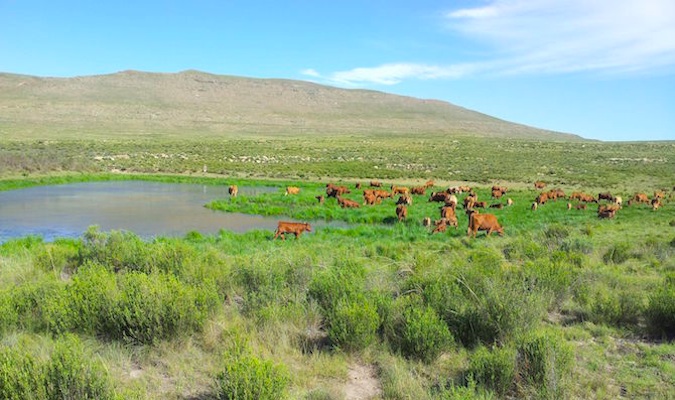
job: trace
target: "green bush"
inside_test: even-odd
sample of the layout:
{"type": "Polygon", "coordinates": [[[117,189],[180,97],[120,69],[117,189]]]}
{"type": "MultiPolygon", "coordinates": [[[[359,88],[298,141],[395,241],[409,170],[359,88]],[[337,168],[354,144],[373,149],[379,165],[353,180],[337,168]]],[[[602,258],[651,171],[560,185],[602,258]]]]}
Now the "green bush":
{"type": "Polygon", "coordinates": [[[8,290],[0,290],[0,335],[16,327],[18,323],[18,316],[12,297],[12,293],[8,290]]]}
{"type": "Polygon", "coordinates": [[[18,317],[19,326],[30,331],[48,331],[56,333],[65,332],[73,326],[73,313],[67,302],[65,283],[58,281],[51,277],[45,276],[33,281],[26,282],[14,288],[11,293],[13,305],[18,317]]]}
{"type": "Polygon", "coordinates": [[[227,362],[224,370],[217,375],[216,380],[217,391],[216,395],[218,399],[237,400],[247,400],[251,399],[264,400],[273,400],[287,398],[288,375],[283,367],[275,365],[270,361],[261,360],[256,357],[248,355],[243,355],[238,358],[227,362]]]}
{"type": "Polygon", "coordinates": [[[46,398],[44,370],[42,364],[31,355],[21,349],[18,349],[4,346],[0,346],[0,398],[10,400],[39,399],[46,398]]]}
{"type": "Polygon", "coordinates": [[[394,310],[391,316],[391,321],[386,321],[385,336],[394,350],[409,358],[430,362],[434,360],[437,356],[453,342],[453,338],[447,326],[438,316],[434,309],[414,301],[410,301],[405,298],[399,298],[394,306],[394,310]]]}
{"type": "Polygon", "coordinates": [[[377,330],[379,326],[379,316],[375,305],[363,295],[357,295],[339,300],[333,311],[328,314],[328,337],[332,344],[342,349],[349,351],[361,350],[374,342],[377,337],[377,330]]]}
{"type": "Polygon", "coordinates": [[[533,389],[539,397],[549,399],[565,398],[565,387],[573,365],[573,354],[572,347],[566,343],[561,335],[552,332],[540,331],[535,331],[527,334],[517,342],[517,359],[516,368],[519,378],[519,382],[528,386],[519,388],[527,392],[533,389]]]}
{"type": "Polygon", "coordinates": [[[656,337],[671,339],[675,339],[675,282],[671,282],[667,281],[665,285],[658,289],[650,296],[646,312],[647,328],[650,334],[656,337]]]}
{"type": "Polygon", "coordinates": [[[516,353],[515,349],[508,347],[501,348],[497,347],[491,350],[481,345],[471,356],[467,375],[478,383],[490,389],[503,396],[509,392],[513,386],[516,373],[516,353]]]}
{"type": "Polygon", "coordinates": [[[101,400],[118,398],[115,394],[105,369],[94,357],[94,362],[88,361],[93,358],[84,352],[82,344],[76,337],[70,335],[56,342],[55,348],[45,369],[45,386],[47,399],[94,399],[101,400]]]}
{"type": "Polygon", "coordinates": [[[607,264],[620,264],[626,261],[632,257],[631,248],[632,250],[630,243],[618,243],[613,245],[607,250],[603,256],[603,261],[607,264]]]}

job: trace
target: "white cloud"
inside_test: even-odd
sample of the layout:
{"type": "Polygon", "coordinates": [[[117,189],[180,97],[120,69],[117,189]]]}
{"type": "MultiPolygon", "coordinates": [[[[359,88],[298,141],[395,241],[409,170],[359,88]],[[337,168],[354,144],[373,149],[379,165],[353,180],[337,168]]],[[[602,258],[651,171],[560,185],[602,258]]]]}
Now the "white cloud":
{"type": "Polygon", "coordinates": [[[320,75],[316,70],[309,68],[301,71],[302,76],[303,75],[306,75],[312,77],[320,77],[320,75]]]}
{"type": "Polygon", "coordinates": [[[647,71],[675,64],[675,0],[492,0],[488,6],[455,10],[445,14],[450,27],[465,36],[494,46],[495,59],[491,64],[504,68],[503,73],[561,73],[590,70],[619,72],[628,71],[647,71]]]}

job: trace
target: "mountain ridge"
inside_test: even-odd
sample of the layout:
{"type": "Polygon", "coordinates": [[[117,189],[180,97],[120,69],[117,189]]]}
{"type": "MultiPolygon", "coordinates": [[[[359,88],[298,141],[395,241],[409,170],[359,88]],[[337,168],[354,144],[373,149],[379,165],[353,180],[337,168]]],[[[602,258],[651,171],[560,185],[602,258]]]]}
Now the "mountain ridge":
{"type": "Polygon", "coordinates": [[[89,136],[114,138],[120,136],[150,134],[188,137],[241,135],[340,134],[445,135],[570,141],[584,139],[576,135],[546,130],[506,121],[441,100],[417,98],[364,89],[344,89],[306,81],[271,78],[252,78],[188,70],[175,73],[161,73],[127,70],[114,73],[63,78],[0,73],[0,132],[14,137],[65,136],[81,133],[89,136]]]}

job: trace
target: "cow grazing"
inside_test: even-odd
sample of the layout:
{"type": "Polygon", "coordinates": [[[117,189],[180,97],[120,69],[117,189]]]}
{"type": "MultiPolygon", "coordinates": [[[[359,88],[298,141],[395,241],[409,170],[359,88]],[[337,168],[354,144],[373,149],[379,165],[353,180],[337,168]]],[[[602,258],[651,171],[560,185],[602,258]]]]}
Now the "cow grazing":
{"type": "Polygon", "coordinates": [[[579,210],[583,210],[587,209],[587,204],[585,203],[580,203],[576,205],[575,204],[575,209],[579,210]]]}
{"type": "Polygon", "coordinates": [[[392,194],[394,195],[399,194],[403,194],[407,195],[409,193],[409,189],[406,187],[401,187],[393,185],[389,188],[392,190],[392,194]]]}
{"type": "Polygon", "coordinates": [[[400,204],[396,207],[396,214],[399,222],[407,218],[407,213],[408,213],[406,205],[400,204]]]}
{"type": "Polygon", "coordinates": [[[355,201],[338,196],[337,199],[338,204],[343,208],[359,208],[360,204],[355,201]]]}
{"type": "Polygon", "coordinates": [[[498,233],[502,237],[504,233],[503,227],[499,224],[496,216],[492,214],[479,214],[479,212],[475,210],[467,210],[467,214],[469,218],[469,224],[467,232],[468,236],[476,237],[478,231],[487,231],[486,236],[490,236],[493,231],[498,233]]]}
{"type": "Polygon", "coordinates": [[[471,187],[467,186],[458,186],[459,193],[467,192],[471,192],[471,187]]]}
{"type": "Polygon", "coordinates": [[[534,185],[535,189],[541,189],[545,188],[547,184],[545,182],[541,181],[537,181],[533,183],[535,184],[534,185]]]}
{"type": "Polygon", "coordinates": [[[295,195],[299,193],[300,192],[300,188],[299,187],[289,186],[287,187],[286,188],[285,195],[295,195]]]}
{"type": "Polygon", "coordinates": [[[662,206],[661,199],[657,197],[654,197],[651,201],[651,203],[650,203],[653,210],[655,211],[660,207],[662,206]]]}
{"type": "Polygon", "coordinates": [[[275,232],[274,239],[281,236],[282,240],[285,240],[285,234],[294,234],[296,239],[305,231],[310,232],[312,231],[309,223],[301,223],[293,222],[279,221],[278,226],[275,232]]]}
{"type": "Polygon", "coordinates": [[[325,197],[322,195],[318,195],[314,197],[317,199],[317,200],[319,204],[324,204],[325,200],[325,197]]]}
{"type": "Polygon", "coordinates": [[[492,188],[491,194],[492,198],[499,199],[503,196],[503,192],[501,190],[492,188]]]}
{"type": "Polygon", "coordinates": [[[549,193],[547,192],[542,192],[536,197],[535,201],[538,205],[542,205],[546,203],[549,199],[549,193]]]}
{"type": "Polygon", "coordinates": [[[412,187],[409,191],[413,194],[421,195],[425,195],[425,194],[427,187],[428,186],[421,186],[417,187],[412,187]]]}
{"type": "Polygon", "coordinates": [[[632,204],[632,202],[648,204],[650,203],[650,201],[648,197],[645,193],[635,193],[633,197],[632,197],[630,201],[632,204]]]}
{"type": "Polygon", "coordinates": [[[447,221],[444,219],[439,220],[435,221],[435,227],[433,231],[432,230],[432,234],[446,232],[447,226],[447,221]]]}
{"type": "Polygon", "coordinates": [[[655,190],[653,197],[656,198],[662,199],[662,200],[666,198],[665,192],[662,190],[657,190],[656,192],[655,190]]]}
{"type": "Polygon", "coordinates": [[[375,204],[380,202],[380,198],[373,193],[372,192],[366,193],[364,191],[364,205],[375,205],[375,204]]]}
{"type": "Polygon", "coordinates": [[[238,193],[238,189],[237,185],[230,185],[228,189],[228,192],[231,197],[237,197],[238,193]]]}
{"type": "Polygon", "coordinates": [[[487,208],[488,206],[487,202],[483,201],[474,201],[473,203],[473,207],[468,207],[471,208],[487,208]]]}
{"type": "Polygon", "coordinates": [[[445,204],[448,205],[452,205],[454,209],[455,208],[457,207],[458,201],[457,197],[453,194],[450,195],[446,197],[445,204]]]}
{"type": "Polygon", "coordinates": [[[598,208],[597,213],[599,218],[608,218],[610,219],[615,217],[616,213],[618,210],[618,206],[617,206],[613,204],[602,204],[598,206],[598,208]]]}
{"type": "Polygon", "coordinates": [[[447,224],[448,224],[456,228],[458,227],[458,220],[455,211],[454,207],[446,206],[440,208],[440,210],[441,220],[445,220],[447,224]]]}
{"type": "Polygon", "coordinates": [[[355,186],[356,189],[360,189],[362,188],[362,184],[359,182],[360,183],[356,183],[355,186]]]}
{"type": "Polygon", "coordinates": [[[432,187],[435,185],[435,184],[434,180],[431,179],[427,181],[424,186],[427,188],[432,187]]]}
{"type": "Polygon", "coordinates": [[[412,197],[408,195],[400,195],[396,203],[398,205],[402,204],[407,205],[411,205],[413,201],[412,197]]]}
{"type": "Polygon", "coordinates": [[[371,186],[369,187],[378,187],[378,188],[382,186],[382,183],[378,181],[370,181],[369,185],[371,186]]]}
{"type": "Polygon", "coordinates": [[[504,208],[504,205],[501,203],[494,203],[496,204],[491,204],[490,203],[489,208],[502,209],[504,208]]]}
{"type": "Polygon", "coordinates": [[[598,193],[598,201],[602,200],[613,201],[613,197],[611,193],[609,192],[598,193]]]}
{"type": "Polygon", "coordinates": [[[613,199],[613,203],[617,205],[620,209],[622,206],[622,197],[620,196],[615,196],[613,199]]]}
{"type": "Polygon", "coordinates": [[[429,202],[447,202],[448,197],[448,193],[444,192],[432,192],[430,198],[429,197],[429,202]]]}
{"type": "Polygon", "coordinates": [[[393,195],[385,190],[374,190],[374,192],[373,192],[377,197],[381,199],[393,197],[391,196],[393,195]]]}
{"type": "Polygon", "coordinates": [[[343,186],[338,186],[331,183],[330,183],[326,185],[326,193],[328,197],[332,197],[336,198],[341,195],[351,193],[351,192],[347,187],[343,186]]]}

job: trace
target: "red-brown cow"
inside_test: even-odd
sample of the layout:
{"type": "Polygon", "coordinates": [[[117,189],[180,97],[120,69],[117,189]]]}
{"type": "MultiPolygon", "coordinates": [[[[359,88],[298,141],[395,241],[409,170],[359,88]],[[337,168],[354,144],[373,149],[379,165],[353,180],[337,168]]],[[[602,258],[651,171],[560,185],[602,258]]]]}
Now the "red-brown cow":
{"type": "Polygon", "coordinates": [[[295,222],[279,221],[278,226],[275,232],[274,239],[281,236],[282,240],[285,240],[285,234],[294,234],[296,239],[305,231],[310,232],[312,231],[309,223],[299,223],[295,222]]]}
{"type": "Polygon", "coordinates": [[[424,186],[427,188],[432,187],[433,187],[435,183],[433,179],[431,179],[427,181],[424,186]]]}
{"type": "Polygon", "coordinates": [[[292,186],[287,186],[286,189],[285,195],[295,195],[299,193],[300,192],[300,188],[292,186]]]}
{"type": "Polygon", "coordinates": [[[533,183],[535,184],[534,185],[535,189],[541,189],[545,188],[547,184],[545,182],[541,181],[537,181],[533,183]]]}
{"type": "Polygon", "coordinates": [[[325,200],[325,197],[322,195],[318,195],[314,197],[317,199],[317,200],[319,204],[324,204],[325,200]]]}
{"type": "Polygon", "coordinates": [[[380,202],[380,198],[375,195],[375,194],[371,192],[367,192],[369,193],[364,192],[364,205],[375,205],[375,204],[380,202]]]}
{"type": "Polygon", "coordinates": [[[447,226],[447,221],[444,219],[439,220],[435,221],[435,228],[432,232],[432,234],[446,232],[447,226]]]}
{"type": "Polygon", "coordinates": [[[456,228],[458,227],[458,222],[454,207],[446,206],[442,207],[440,208],[441,219],[447,221],[445,222],[456,228]]]}
{"type": "Polygon", "coordinates": [[[444,192],[432,192],[430,198],[429,197],[429,202],[446,202],[448,198],[448,193],[444,192]]]}
{"type": "Polygon", "coordinates": [[[412,197],[408,195],[400,195],[396,203],[398,205],[402,204],[407,205],[411,205],[413,201],[412,197]]]}
{"type": "Polygon", "coordinates": [[[237,197],[238,193],[238,189],[237,185],[230,185],[228,189],[228,192],[231,197],[237,197]]]}
{"type": "Polygon", "coordinates": [[[370,181],[369,185],[371,186],[369,187],[381,187],[382,185],[382,183],[378,181],[370,181]]]}
{"type": "Polygon", "coordinates": [[[492,214],[480,214],[475,210],[468,210],[467,212],[469,219],[469,224],[467,232],[469,237],[470,236],[476,237],[478,231],[487,231],[486,237],[490,235],[493,231],[498,233],[502,237],[504,233],[503,227],[499,224],[496,216],[492,214]]]}
{"type": "Polygon", "coordinates": [[[425,194],[427,187],[428,186],[421,186],[417,187],[413,187],[410,189],[411,193],[411,194],[424,195],[426,195],[425,194]]]}
{"type": "Polygon", "coordinates": [[[337,199],[338,204],[343,208],[359,208],[360,204],[355,201],[338,196],[337,199]]]}
{"type": "Polygon", "coordinates": [[[408,214],[407,208],[405,205],[401,204],[399,204],[396,209],[396,214],[399,222],[407,218],[407,212],[408,214]]]}
{"type": "Polygon", "coordinates": [[[393,185],[389,188],[392,190],[392,194],[394,195],[399,194],[403,194],[407,195],[409,193],[409,189],[406,187],[401,187],[393,185]]]}

